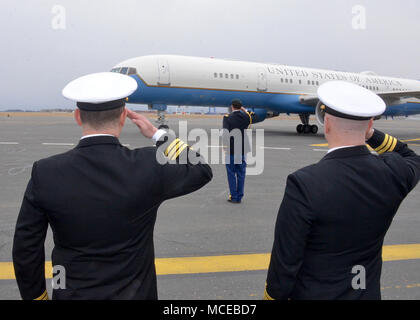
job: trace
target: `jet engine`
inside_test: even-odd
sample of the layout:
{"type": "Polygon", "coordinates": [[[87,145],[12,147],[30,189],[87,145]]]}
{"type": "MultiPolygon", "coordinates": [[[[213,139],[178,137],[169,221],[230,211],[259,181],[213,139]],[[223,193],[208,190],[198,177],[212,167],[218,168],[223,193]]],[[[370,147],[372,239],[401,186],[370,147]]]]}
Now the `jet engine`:
{"type": "Polygon", "coordinates": [[[264,121],[265,119],[272,118],[278,116],[279,116],[279,112],[271,111],[267,111],[266,109],[260,108],[251,108],[246,110],[248,110],[248,112],[254,112],[256,116],[256,119],[254,119],[253,123],[256,123],[264,121]]]}
{"type": "Polygon", "coordinates": [[[319,101],[316,106],[315,111],[315,116],[318,123],[322,126],[324,125],[325,110],[324,112],[323,108],[324,106],[321,101],[319,101]]]}

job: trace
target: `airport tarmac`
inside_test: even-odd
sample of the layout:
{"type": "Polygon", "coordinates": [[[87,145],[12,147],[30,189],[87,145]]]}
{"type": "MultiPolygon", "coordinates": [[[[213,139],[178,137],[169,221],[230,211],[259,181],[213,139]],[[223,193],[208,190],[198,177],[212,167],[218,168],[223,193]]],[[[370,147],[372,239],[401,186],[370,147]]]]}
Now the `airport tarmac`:
{"type": "MultiPolygon", "coordinates": [[[[159,210],[155,231],[155,244],[159,299],[261,299],[264,289],[267,264],[272,245],[275,219],[283,194],[287,175],[300,168],[318,161],[326,154],[327,148],[322,134],[312,135],[298,135],[295,130],[298,120],[291,118],[287,120],[272,119],[252,126],[258,129],[264,129],[264,148],[258,149],[264,153],[264,169],[261,175],[251,175],[246,177],[245,196],[241,204],[231,204],[226,201],[228,190],[224,164],[212,164],[214,178],[209,184],[195,193],[165,202],[159,210]]],[[[80,136],[80,129],[70,116],[35,116],[8,117],[3,115],[0,119],[0,299],[20,299],[13,273],[11,252],[14,228],[24,191],[29,178],[33,161],[69,150],[76,145],[80,136]]],[[[420,189],[418,185],[403,202],[385,238],[384,257],[381,284],[383,299],[420,299],[420,189]]],[[[395,120],[380,120],[374,123],[376,127],[407,142],[416,152],[420,153],[420,121],[405,119],[395,120]]],[[[169,118],[169,127],[178,132],[178,121],[187,121],[188,129],[203,128],[209,133],[211,129],[221,129],[222,117],[189,117],[183,118],[169,118]]],[[[133,124],[128,121],[120,140],[131,148],[151,145],[152,141],[144,138],[133,124]]],[[[53,242],[49,231],[46,243],[46,258],[49,262],[53,242]]],[[[209,149],[218,147],[212,144],[209,149]]]]}

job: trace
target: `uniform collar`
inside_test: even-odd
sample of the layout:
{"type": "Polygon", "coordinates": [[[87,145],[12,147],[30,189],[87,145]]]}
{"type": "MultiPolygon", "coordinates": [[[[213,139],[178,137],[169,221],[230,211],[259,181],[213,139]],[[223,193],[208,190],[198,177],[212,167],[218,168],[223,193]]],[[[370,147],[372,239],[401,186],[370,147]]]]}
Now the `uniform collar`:
{"type": "Polygon", "coordinates": [[[356,145],[349,145],[347,146],[341,146],[329,149],[327,153],[329,153],[339,149],[352,147],[356,145]]]}
{"type": "Polygon", "coordinates": [[[368,148],[364,145],[359,145],[357,146],[348,147],[344,148],[341,148],[333,150],[323,157],[322,160],[325,160],[337,158],[343,158],[357,156],[369,155],[371,154],[368,148]]]}
{"type": "Polygon", "coordinates": [[[85,137],[79,141],[79,143],[77,146],[77,148],[85,147],[93,145],[108,144],[121,145],[117,137],[109,135],[93,135],[95,136],[91,136],[85,137]]]}
{"type": "Polygon", "coordinates": [[[80,138],[80,140],[82,140],[86,138],[94,137],[99,136],[114,136],[110,134],[91,134],[89,135],[85,135],[80,138]]]}

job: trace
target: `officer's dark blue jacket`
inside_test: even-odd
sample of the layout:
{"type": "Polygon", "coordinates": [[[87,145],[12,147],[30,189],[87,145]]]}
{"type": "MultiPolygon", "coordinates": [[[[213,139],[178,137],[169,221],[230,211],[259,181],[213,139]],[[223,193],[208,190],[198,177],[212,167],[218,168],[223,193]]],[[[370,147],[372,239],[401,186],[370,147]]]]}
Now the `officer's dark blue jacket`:
{"type": "Polygon", "coordinates": [[[163,201],[190,193],[202,187],[212,179],[212,169],[203,161],[198,164],[190,164],[187,155],[192,151],[180,140],[169,136],[156,143],[158,147],[164,144],[165,153],[174,163],[161,164],[158,160],[163,155],[157,147],[148,147],[131,150],[121,145],[117,137],[100,136],[82,139],[77,147],[65,153],[35,162],[17,221],[13,246],[13,260],[17,283],[23,299],[47,299],[44,269],[44,242],[48,226],[52,229],[54,240],[52,264],[65,267],[65,289],[53,290],[53,299],[157,299],[157,293],[154,257],[153,232],[157,211],[163,201]],[[179,158],[185,160],[183,165],[179,158]]]}
{"type": "Polygon", "coordinates": [[[275,230],[275,238],[267,277],[266,298],[285,299],[380,299],[380,282],[382,262],[382,247],[385,235],[402,201],[420,180],[420,158],[405,144],[377,130],[368,142],[380,155],[373,155],[365,145],[339,149],[331,152],[316,164],[303,168],[288,176],[284,197],[279,210],[275,230]],[[365,282],[357,284],[365,285],[365,289],[355,286],[354,277],[359,275],[361,265],[365,271],[365,282]]]}
{"type": "Polygon", "coordinates": [[[238,110],[224,116],[223,121],[223,127],[227,132],[224,133],[224,144],[225,146],[229,145],[228,151],[230,155],[246,154],[250,149],[249,142],[245,133],[245,131],[252,123],[256,122],[257,116],[252,112],[247,112],[240,110],[238,110]],[[234,129],[236,129],[238,134],[235,135],[234,129]],[[231,133],[230,135],[225,133],[231,133]],[[240,140],[240,142],[237,141],[240,140]]]}

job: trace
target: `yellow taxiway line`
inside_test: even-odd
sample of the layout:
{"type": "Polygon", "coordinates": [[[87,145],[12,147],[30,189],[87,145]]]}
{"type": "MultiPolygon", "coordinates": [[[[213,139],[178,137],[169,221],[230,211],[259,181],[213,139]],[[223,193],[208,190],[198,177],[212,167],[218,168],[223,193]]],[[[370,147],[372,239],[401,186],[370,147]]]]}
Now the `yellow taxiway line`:
{"type": "MultiPolygon", "coordinates": [[[[258,253],[256,254],[224,255],[220,256],[185,257],[167,258],[159,258],[155,259],[157,274],[160,275],[193,274],[206,273],[229,272],[264,270],[268,268],[270,253],[258,253]]],[[[420,244],[404,244],[402,245],[388,245],[383,247],[383,261],[395,261],[420,259],[420,244]]],[[[0,280],[8,280],[15,279],[15,276],[12,262],[0,262],[0,280]]],[[[52,269],[51,260],[46,263],[46,278],[52,278],[52,269]]]]}

